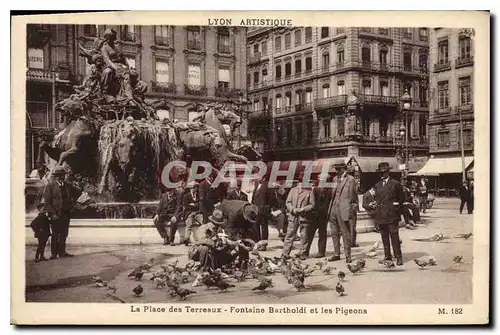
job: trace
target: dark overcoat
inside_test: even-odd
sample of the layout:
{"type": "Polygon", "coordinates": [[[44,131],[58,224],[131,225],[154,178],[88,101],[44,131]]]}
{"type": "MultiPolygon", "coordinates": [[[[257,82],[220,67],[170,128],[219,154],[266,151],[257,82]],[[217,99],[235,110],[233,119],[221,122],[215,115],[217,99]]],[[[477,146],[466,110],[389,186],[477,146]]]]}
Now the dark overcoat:
{"type": "Polygon", "coordinates": [[[388,181],[384,186],[381,180],[374,186],[375,190],[375,202],[376,200],[375,219],[377,224],[382,225],[399,223],[401,212],[401,206],[404,201],[404,195],[402,185],[397,181],[391,178],[388,181]]]}

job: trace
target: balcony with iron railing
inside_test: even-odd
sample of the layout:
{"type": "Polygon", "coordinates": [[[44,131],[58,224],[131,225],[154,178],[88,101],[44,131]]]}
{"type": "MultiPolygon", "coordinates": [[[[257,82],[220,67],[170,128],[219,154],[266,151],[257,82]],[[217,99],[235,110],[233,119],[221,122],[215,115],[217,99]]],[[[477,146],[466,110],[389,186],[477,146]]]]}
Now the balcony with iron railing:
{"type": "Polygon", "coordinates": [[[218,52],[224,54],[231,54],[231,50],[230,45],[219,44],[218,47],[218,52]]]}
{"type": "Polygon", "coordinates": [[[190,50],[201,50],[202,48],[202,46],[201,41],[195,40],[188,40],[187,43],[187,48],[190,50]]]}
{"type": "Polygon", "coordinates": [[[443,61],[439,61],[439,62],[434,64],[434,72],[439,72],[444,71],[451,70],[451,62],[448,60],[443,61]]]}
{"type": "Polygon", "coordinates": [[[389,34],[389,28],[379,28],[378,31],[379,35],[381,35],[388,36],[389,34]]]}
{"type": "Polygon", "coordinates": [[[162,93],[174,94],[177,92],[177,88],[175,84],[171,83],[158,82],[152,81],[151,84],[152,90],[153,92],[162,93]]]}
{"type": "Polygon", "coordinates": [[[358,97],[360,101],[360,102],[364,104],[381,105],[390,105],[397,106],[398,104],[398,98],[397,96],[393,96],[373,95],[362,94],[358,97]]]}
{"type": "Polygon", "coordinates": [[[468,55],[466,56],[460,57],[455,60],[455,68],[459,68],[467,66],[472,66],[474,60],[472,55],[468,55]]]}
{"type": "Polygon", "coordinates": [[[272,85],[272,80],[266,80],[268,79],[255,83],[253,82],[249,83],[248,88],[250,90],[252,90],[264,88],[272,85]]]}
{"type": "Polygon", "coordinates": [[[322,110],[331,108],[340,107],[346,105],[347,101],[347,95],[337,95],[339,96],[334,96],[323,98],[317,99],[314,101],[314,105],[316,110],[322,110]]]}
{"type": "Polygon", "coordinates": [[[186,95],[199,96],[206,96],[207,94],[207,88],[204,86],[194,85],[184,84],[184,91],[186,95]]]}
{"type": "Polygon", "coordinates": [[[49,69],[28,68],[27,73],[27,80],[32,81],[37,81],[50,82],[54,80],[54,77],[53,72],[49,69]]]}
{"type": "Polygon", "coordinates": [[[412,38],[412,33],[410,32],[404,32],[403,34],[403,38],[406,39],[407,39],[411,40],[412,38]]]}
{"type": "Polygon", "coordinates": [[[427,42],[429,40],[427,35],[419,35],[419,40],[423,42],[427,42]]]}
{"type": "Polygon", "coordinates": [[[170,46],[170,39],[168,37],[164,36],[155,36],[155,44],[161,46],[170,46]]]}

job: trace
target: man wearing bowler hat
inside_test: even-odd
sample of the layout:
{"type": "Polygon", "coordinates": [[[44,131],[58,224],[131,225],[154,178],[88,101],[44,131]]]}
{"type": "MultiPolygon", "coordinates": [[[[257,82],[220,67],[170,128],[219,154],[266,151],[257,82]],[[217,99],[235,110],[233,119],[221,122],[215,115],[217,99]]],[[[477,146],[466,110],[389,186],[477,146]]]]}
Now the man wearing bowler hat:
{"type": "Polygon", "coordinates": [[[328,210],[332,195],[332,190],[330,187],[326,187],[325,183],[329,181],[330,177],[330,173],[322,173],[318,175],[318,185],[313,190],[316,220],[313,222],[314,226],[310,236],[308,238],[308,243],[306,251],[308,255],[316,230],[318,231],[318,254],[314,257],[319,258],[325,257],[326,252],[327,236],[328,214],[328,210]]]}
{"type": "Polygon", "coordinates": [[[63,166],[56,166],[52,172],[52,177],[46,186],[44,192],[44,209],[50,219],[52,231],[51,250],[51,255],[50,259],[55,259],[58,257],[72,257],[72,255],[66,252],[66,241],[69,233],[70,217],[71,211],[77,199],[82,192],[75,187],[65,181],[66,172],[63,166]]]}
{"type": "Polygon", "coordinates": [[[258,215],[258,209],[256,205],[251,204],[247,201],[239,200],[223,200],[217,209],[222,211],[227,221],[223,227],[230,240],[237,240],[249,238],[253,238],[255,234],[254,230],[258,215]]]}
{"type": "Polygon", "coordinates": [[[384,260],[380,260],[380,264],[387,260],[392,260],[391,249],[391,243],[397,266],[403,265],[401,247],[401,243],[399,237],[399,224],[401,213],[401,207],[404,201],[404,195],[402,185],[397,181],[390,177],[390,166],[388,162],[380,162],[377,170],[381,175],[381,180],[375,184],[375,200],[377,205],[375,211],[375,219],[380,231],[384,248],[384,252],[385,256],[384,260]]]}
{"type": "Polygon", "coordinates": [[[334,164],[337,174],[333,181],[336,186],[333,190],[328,212],[328,219],[330,223],[334,248],[334,255],[328,261],[335,261],[340,260],[340,233],[342,236],[346,263],[351,263],[351,234],[350,221],[353,219],[354,211],[358,206],[357,186],[354,178],[347,173],[347,166],[343,160],[339,160],[334,164]]]}

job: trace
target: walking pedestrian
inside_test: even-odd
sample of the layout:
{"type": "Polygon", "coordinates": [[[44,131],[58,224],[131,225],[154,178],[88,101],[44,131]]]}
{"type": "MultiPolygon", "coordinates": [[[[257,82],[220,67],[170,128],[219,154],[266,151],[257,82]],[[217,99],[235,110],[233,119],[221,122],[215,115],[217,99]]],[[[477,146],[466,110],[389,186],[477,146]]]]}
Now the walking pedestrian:
{"type": "Polygon", "coordinates": [[[157,209],[157,213],[153,220],[155,226],[158,232],[164,241],[163,245],[175,245],[175,234],[177,230],[177,222],[181,219],[183,200],[183,195],[181,191],[175,188],[167,188],[160,198],[159,204],[157,209]]]}
{"type": "Polygon", "coordinates": [[[460,199],[461,199],[460,209],[459,211],[461,215],[465,205],[467,205],[467,212],[468,214],[472,214],[473,210],[473,194],[470,186],[468,182],[467,181],[463,181],[461,186],[459,190],[460,199]]]}
{"type": "Polygon", "coordinates": [[[334,254],[328,261],[335,261],[340,260],[340,235],[342,235],[346,263],[351,263],[351,241],[352,233],[350,221],[353,217],[354,210],[358,207],[358,200],[356,182],[354,178],[347,173],[347,166],[343,160],[336,162],[334,167],[338,173],[333,182],[336,186],[332,194],[332,199],[329,206],[328,214],[332,235],[334,250],[334,254]]]}
{"type": "Polygon", "coordinates": [[[61,166],[56,166],[52,173],[52,177],[46,186],[44,192],[44,209],[51,222],[52,235],[51,246],[51,255],[50,259],[55,259],[58,257],[72,257],[73,255],[66,252],[66,241],[69,234],[70,216],[72,209],[82,191],[73,185],[65,181],[66,173],[65,169],[61,166]]]}
{"type": "Polygon", "coordinates": [[[382,263],[386,260],[392,260],[391,244],[398,266],[403,265],[401,246],[401,242],[399,236],[399,223],[401,215],[401,206],[404,200],[403,189],[400,183],[390,177],[390,165],[386,162],[380,162],[377,170],[381,175],[381,180],[375,186],[375,199],[377,206],[375,212],[376,221],[379,226],[384,249],[384,260],[378,261],[382,263]]]}
{"type": "Polygon", "coordinates": [[[303,260],[307,258],[307,248],[309,237],[312,233],[313,229],[313,222],[314,218],[310,215],[314,213],[315,201],[312,189],[309,185],[304,184],[304,174],[302,171],[299,175],[298,183],[291,189],[286,200],[286,204],[288,219],[288,226],[284,243],[282,258],[289,258],[297,232],[300,228],[300,248],[297,256],[303,260]]]}
{"type": "Polygon", "coordinates": [[[426,213],[427,205],[428,192],[427,185],[425,177],[422,177],[417,187],[417,192],[421,209],[423,213],[426,213]]]}
{"type": "Polygon", "coordinates": [[[327,235],[328,215],[328,210],[332,195],[332,189],[329,187],[325,187],[324,183],[329,182],[330,176],[327,172],[318,176],[318,186],[314,187],[313,191],[315,206],[315,211],[316,219],[313,223],[314,226],[309,237],[306,252],[308,256],[316,231],[318,231],[318,252],[315,256],[315,258],[323,258],[326,254],[327,235]]]}

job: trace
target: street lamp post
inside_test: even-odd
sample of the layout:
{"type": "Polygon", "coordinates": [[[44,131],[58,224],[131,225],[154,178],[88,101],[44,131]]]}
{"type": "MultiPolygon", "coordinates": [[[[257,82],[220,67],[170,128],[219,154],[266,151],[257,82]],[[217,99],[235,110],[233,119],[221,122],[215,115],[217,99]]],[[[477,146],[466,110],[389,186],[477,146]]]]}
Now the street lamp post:
{"type": "Polygon", "coordinates": [[[403,114],[404,121],[404,125],[400,129],[400,134],[403,138],[404,135],[404,146],[403,155],[404,169],[402,173],[402,179],[406,180],[408,173],[408,168],[409,170],[408,164],[409,160],[408,143],[409,138],[408,119],[408,113],[411,107],[412,99],[407,89],[405,89],[404,95],[400,98],[401,102],[401,107],[403,114]]]}

